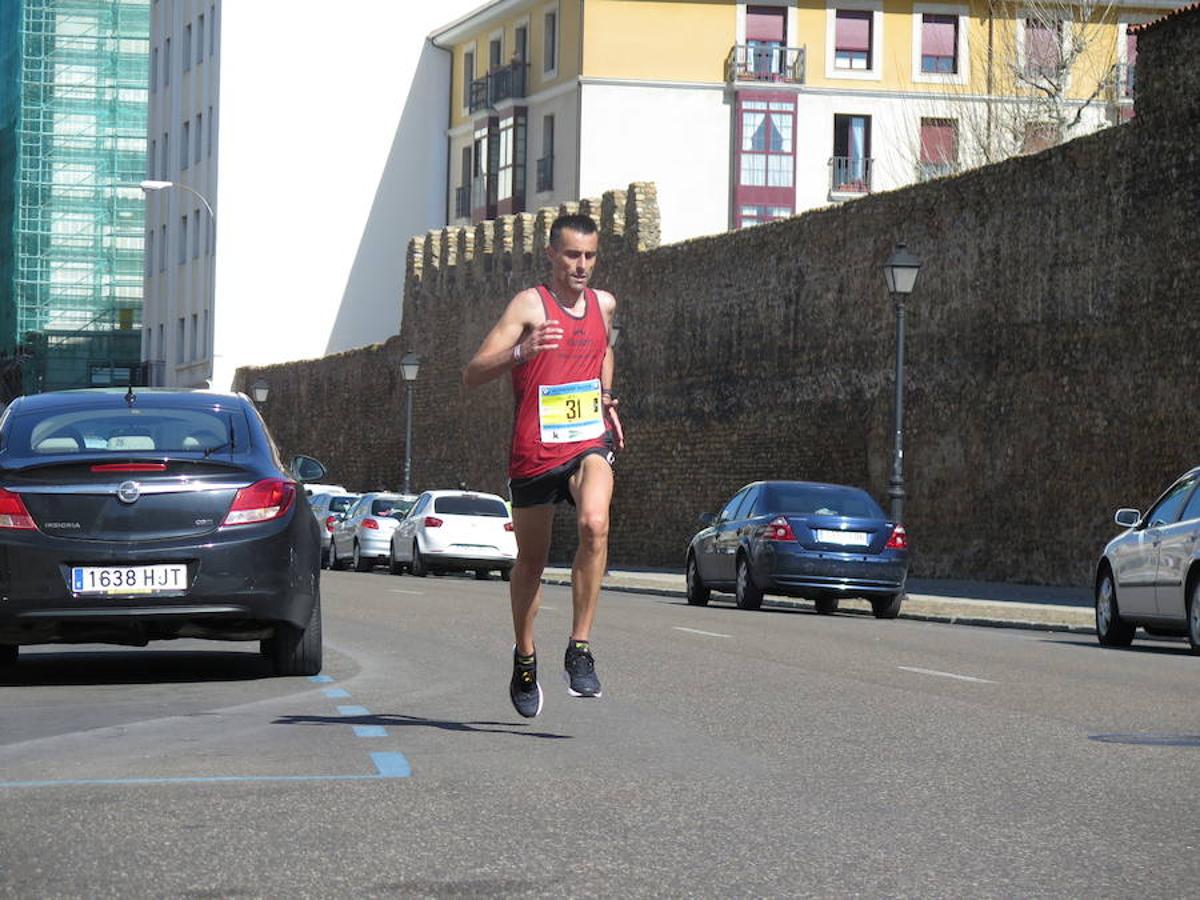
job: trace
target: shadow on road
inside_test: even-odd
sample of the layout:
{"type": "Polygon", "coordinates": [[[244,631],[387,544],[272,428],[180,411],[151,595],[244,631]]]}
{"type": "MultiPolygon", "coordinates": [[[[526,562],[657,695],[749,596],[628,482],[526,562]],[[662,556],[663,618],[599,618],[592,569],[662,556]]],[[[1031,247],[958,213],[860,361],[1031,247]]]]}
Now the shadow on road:
{"type": "Polygon", "coordinates": [[[1174,656],[1188,656],[1192,655],[1185,639],[1175,643],[1172,638],[1151,638],[1139,639],[1129,646],[1123,648],[1102,646],[1093,637],[1089,640],[1085,639],[1076,641],[1046,638],[1042,642],[1114,653],[1152,654],[1174,656]]]}
{"type": "Polygon", "coordinates": [[[273,678],[271,666],[258,652],[131,650],[123,648],[105,651],[22,652],[16,665],[0,669],[0,686],[41,686],[104,685],[243,681],[273,678]]]}
{"type": "Polygon", "coordinates": [[[354,716],[289,715],[278,718],[271,724],[294,725],[370,725],[390,727],[425,727],[454,732],[507,734],[526,737],[554,740],[571,740],[573,736],[546,732],[534,732],[523,730],[529,726],[519,723],[512,723],[485,721],[479,722],[466,722],[430,719],[421,717],[385,713],[354,716]]]}

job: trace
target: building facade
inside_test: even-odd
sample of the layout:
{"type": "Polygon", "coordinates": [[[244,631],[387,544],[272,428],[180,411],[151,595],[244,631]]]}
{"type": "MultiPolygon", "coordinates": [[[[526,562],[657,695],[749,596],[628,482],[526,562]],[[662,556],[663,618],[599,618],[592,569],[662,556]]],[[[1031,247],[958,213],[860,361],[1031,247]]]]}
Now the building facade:
{"type": "Polygon", "coordinates": [[[149,0],[21,0],[0,5],[0,387],[5,401],[20,394],[67,388],[146,382],[138,347],[142,303],[143,203],[137,184],[145,167],[149,0]]]}
{"type": "Polygon", "coordinates": [[[1172,2],[1146,0],[1135,7],[1039,0],[1024,3],[855,0],[763,0],[759,3],[639,0],[497,0],[431,34],[431,42],[452,56],[447,220],[456,225],[549,205],[643,179],[658,185],[665,242],[756,224],[1044,147],[1122,120],[1132,114],[1136,39],[1127,29],[1173,7],[1172,2]]]}

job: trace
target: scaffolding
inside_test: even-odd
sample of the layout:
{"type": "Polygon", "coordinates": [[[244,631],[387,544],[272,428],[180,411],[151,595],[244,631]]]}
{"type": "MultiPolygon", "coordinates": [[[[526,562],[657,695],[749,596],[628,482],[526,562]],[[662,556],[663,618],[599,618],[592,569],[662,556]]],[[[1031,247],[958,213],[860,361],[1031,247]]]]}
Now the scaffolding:
{"type": "Polygon", "coordinates": [[[24,393],[138,380],[143,282],[144,201],[138,185],[146,170],[146,133],[148,108],[149,0],[20,0],[20,62],[13,234],[14,253],[11,313],[0,313],[0,353],[21,366],[24,393]]]}

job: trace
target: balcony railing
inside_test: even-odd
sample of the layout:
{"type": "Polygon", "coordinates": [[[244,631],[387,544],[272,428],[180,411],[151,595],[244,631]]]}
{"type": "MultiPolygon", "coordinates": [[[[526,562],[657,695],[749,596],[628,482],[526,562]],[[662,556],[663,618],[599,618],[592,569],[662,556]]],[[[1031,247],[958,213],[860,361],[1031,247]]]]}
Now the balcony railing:
{"type": "Polygon", "coordinates": [[[471,82],[469,109],[473,113],[483,109],[493,107],[504,100],[524,98],[527,94],[528,75],[529,65],[524,62],[514,62],[506,66],[495,69],[484,77],[471,82]]]}
{"type": "Polygon", "coordinates": [[[455,189],[455,218],[471,218],[471,191],[469,186],[460,186],[455,189]]]}
{"type": "Polygon", "coordinates": [[[536,188],[537,192],[553,191],[554,156],[547,156],[537,160],[536,167],[536,188]]]}
{"type": "Polygon", "coordinates": [[[830,161],[831,175],[831,194],[866,194],[871,192],[871,172],[873,160],[868,158],[846,157],[832,157],[830,161]]]}
{"type": "Polygon", "coordinates": [[[731,83],[740,81],[803,84],[805,79],[805,47],[788,47],[772,44],[745,44],[732,47],[726,61],[726,80],[731,83]]]}
{"type": "Polygon", "coordinates": [[[926,161],[917,162],[916,171],[917,181],[923,182],[938,178],[945,177],[957,174],[961,170],[957,161],[934,162],[926,161]]]}

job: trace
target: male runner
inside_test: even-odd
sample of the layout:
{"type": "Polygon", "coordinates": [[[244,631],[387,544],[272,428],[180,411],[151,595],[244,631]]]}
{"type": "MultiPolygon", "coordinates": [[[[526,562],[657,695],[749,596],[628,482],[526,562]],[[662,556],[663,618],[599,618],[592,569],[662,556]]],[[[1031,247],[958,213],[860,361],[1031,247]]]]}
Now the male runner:
{"type": "Polygon", "coordinates": [[[576,507],[579,543],[572,570],[573,624],[563,663],[570,696],[601,697],[601,688],[588,642],[607,560],[609,509],[613,487],[613,448],[623,448],[623,435],[612,392],[613,356],[608,337],[616,302],[612,294],[587,288],[597,258],[598,234],[594,221],[585,215],[563,215],[552,224],[547,255],[551,274],[546,284],[521,291],[511,301],[464,371],[464,383],[471,388],[511,372],[515,409],[509,471],[513,521],[519,555],[511,573],[510,592],[515,641],[510,697],[520,715],[533,718],[541,712],[543,696],[537,677],[533,622],[541,601],[541,577],[548,559],[555,502],[566,501],[576,507]]]}

